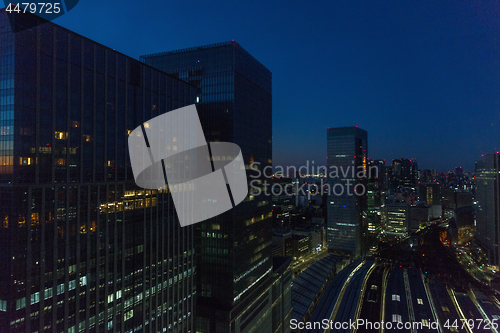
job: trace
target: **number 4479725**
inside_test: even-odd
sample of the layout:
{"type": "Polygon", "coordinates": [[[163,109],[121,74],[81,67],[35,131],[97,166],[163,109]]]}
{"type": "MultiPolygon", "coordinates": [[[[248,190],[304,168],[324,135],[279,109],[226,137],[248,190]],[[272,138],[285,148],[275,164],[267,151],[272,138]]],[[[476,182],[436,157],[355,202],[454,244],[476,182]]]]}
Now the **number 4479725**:
{"type": "Polygon", "coordinates": [[[14,12],[21,13],[19,12],[25,13],[28,11],[34,14],[38,13],[41,14],[51,14],[53,13],[58,14],[61,10],[60,3],[20,3],[14,4],[10,3],[5,10],[10,13],[14,12]]]}

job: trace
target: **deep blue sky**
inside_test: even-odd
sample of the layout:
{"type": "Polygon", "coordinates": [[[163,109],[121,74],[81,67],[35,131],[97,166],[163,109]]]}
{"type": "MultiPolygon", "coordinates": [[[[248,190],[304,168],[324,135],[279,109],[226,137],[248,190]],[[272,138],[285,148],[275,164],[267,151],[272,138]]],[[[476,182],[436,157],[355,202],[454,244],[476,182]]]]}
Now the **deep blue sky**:
{"type": "Polygon", "coordinates": [[[500,149],[500,1],[358,1],[179,1],[175,0],[149,1],[106,1],[83,0],[71,11],[54,22],[135,58],[140,55],[225,41],[235,40],[273,72],[273,152],[275,165],[301,165],[307,160],[314,160],[316,165],[326,162],[326,127],[355,126],[368,130],[368,154],[370,158],[390,160],[401,157],[418,159],[420,169],[435,168],[442,171],[461,166],[471,171],[480,155],[500,149]]]}

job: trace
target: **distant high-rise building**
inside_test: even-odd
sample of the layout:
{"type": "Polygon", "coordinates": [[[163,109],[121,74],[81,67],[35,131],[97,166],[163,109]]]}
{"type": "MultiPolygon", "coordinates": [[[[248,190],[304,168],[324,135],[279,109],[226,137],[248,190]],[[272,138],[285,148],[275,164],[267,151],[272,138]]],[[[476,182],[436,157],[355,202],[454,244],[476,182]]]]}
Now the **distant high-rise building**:
{"type": "Polygon", "coordinates": [[[488,252],[491,265],[500,266],[500,248],[499,244],[500,234],[500,154],[485,154],[482,159],[476,162],[475,173],[475,198],[477,202],[475,209],[476,215],[476,237],[488,252]]]}
{"type": "Polygon", "coordinates": [[[344,127],[340,128],[328,128],[327,133],[327,155],[329,194],[327,208],[328,247],[330,252],[341,252],[357,257],[367,251],[367,225],[364,217],[367,208],[366,191],[367,177],[362,175],[363,170],[367,171],[367,132],[357,127],[344,127]]]}
{"type": "Polygon", "coordinates": [[[393,171],[392,164],[389,166],[385,165],[385,188],[387,189],[391,189],[393,182],[392,184],[393,176],[393,171]]]}
{"type": "Polygon", "coordinates": [[[440,184],[432,182],[430,183],[422,183],[418,184],[418,196],[420,201],[423,201],[427,203],[427,205],[440,205],[441,203],[441,189],[440,184]]]}
{"type": "MultiPolygon", "coordinates": [[[[196,332],[241,332],[251,328],[257,332],[270,332],[272,315],[271,306],[272,300],[270,288],[272,284],[272,201],[269,196],[257,195],[252,190],[244,201],[228,212],[199,224],[198,229],[197,312],[196,332]]],[[[252,161],[259,170],[272,165],[272,73],[237,43],[233,41],[143,56],[144,62],[196,86],[197,92],[198,111],[207,141],[222,141],[233,142],[241,148],[248,176],[254,177],[258,174],[249,168],[252,161]]],[[[265,180],[248,179],[256,183],[265,180]]],[[[272,179],[267,179],[268,183],[272,183],[272,179]]]]}
{"type": "Polygon", "coordinates": [[[273,194],[272,198],[273,212],[273,229],[278,230],[282,232],[290,228],[291,216],[291,212],[294,206],[294,199],[292,194],[293,192],[292,178],[273,178],[273,184],[278,186],[282,189],[281,193],[273,194]],[[286,188],[287,191],[283,190],[286,188]]]}
{"type": "Polygon", "coordinates": [[[411,187],[415,186],[418,178],[418,165],[416,161],[411,159],[405,159],[401,158],[393,161],[392,166],[392,187],[411,187]]]}
{"type": "Polygon", "coordinates": [[[420,174],[419,179],[420,182],[424,182],[425,183],[430,182],[433,180],[432,171],[429,169],[424,169],[426,170],[421,170],[420,174]]]}
{"type": "Polygon", "coordinates": [[[456,194],[455,199],[456,197],[456,204],[455,206],[458,210],[458,208],[472,206],[473,202],[473,194],[469,192],[465,192],[459,191],[456,194]]]}
{"type": "Polygon", "coordinates": [[[464,172],[462,167],[455,167],[455,171],[454,171],[456,176],[459,177],[463,176],[463,174],[464,172]]]}
{"type": "Polygon", "coordinates": [[[387,217],[385,233],[391,237],[401,237],[407,235],[409,230],[409,210],[410,206],[406,203],[391,203],[386,206],[386,217],[387,217]]]}
{"type": "Polygon", "coordinates": [[[382,197],[382,191],[384,187],[385,171],[385,162],[382,160],[368,160],[367,167],[367,210],[366,217],[368,232],[368,244],[369,250],[374,251],[377,249],[378,241],[378,237],[382,229],[381,222],[380,208],[382,203],[381,199],[382,197]]]}
{"type": "Polygon", "coordinates": [[[144,190],[135,184],[127,148],[128,134],[145,121],[174,109],[193,104],[196,97],[196,89],[191,85],[50,22],[46,22],[28,29],[21,29],[41,19],[31,14],[7,14],[4,8],[0,11],[0,332],[162,332],[166,329],[173,332],[194,332],[194,228],[189,226],[181,228],[168,190],[144,190]],[[13,19],[14,28],[21,27],[20,31],[13,33],[8,15],[13,19]]]}
{"type": "MultiPolygon", "coordinates": [[[[443,209],[447,209],[448,210],[453,211],[457,208],[456,205],[456,194],[454,189],[445,187],[441,189],[441,204],[443,205],[443,209]]],[[[428,202],[427,201],[425,195],[427,190],[419,186],[419,192],[423,194],[423,198],[421,194],[420,199],[420,200],[428,202]]]]}

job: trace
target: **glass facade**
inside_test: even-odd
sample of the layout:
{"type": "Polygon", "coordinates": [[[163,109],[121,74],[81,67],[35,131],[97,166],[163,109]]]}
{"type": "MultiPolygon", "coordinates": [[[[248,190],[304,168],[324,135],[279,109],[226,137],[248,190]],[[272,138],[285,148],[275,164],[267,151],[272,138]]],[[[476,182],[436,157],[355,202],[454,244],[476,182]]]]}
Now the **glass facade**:
{"type": "Polygon", "coordinates": [[[367,243],[365,239],[367,235],[366,212],[367,208],[366,189],[367,180],[366,176],[358,172],[367,169],[367,132],[357,127],[343,127],[341,128],[328,128],[327,133],[327,157],[329,192],[327,210],[328,219],[327,223],[328,231],[328,248],[330,252],[343,253],[357,257],[366,251],[367,243]]]}
{"type": "MultiPolygon", "coordinates": [[[[193,226],[180,228],[170,194],[165,190],[143,190],[135,185],[128,154],[127,137],[131,130],[157,115],[194,103],[196,96],[195,87],[52,23],[46,23],[13,34],[5,10],[0,10],[0,217],[2,221],[0,229],[0,326],[3,332],[187,332],[194,330],[195,263],[193,226]]],[[[23,24],[21,17],[16,17],[16,24],[23,24]]]]}
{"type": "Polygon", "coordinates": [[[11,31],[10,21],[1,19],[0,24],[0,176],[13,174],[13,144],[14,106],[14,36],[11,31]]]}
{"type": "MultiPolygon", "coordinates": [[[[229,212],[199,224],[197,233],[198,259],[197,332],[236,332],[271,328],[271,303],[269,290],[272,282],[272,214],[271,197],[259,196],[250,191],[245,200],[229,212]]],[[[256,175],[256,171],[248,169],[253,160],[260,170],[272,163],[272,73],[256,60],[237,43],[233,41],[181,50],[142,56],[144,62],[190,83],[197,87],[198,110],[207,141],[224,141],[236,143],[241,148],[248,176],[256,175]]]]}

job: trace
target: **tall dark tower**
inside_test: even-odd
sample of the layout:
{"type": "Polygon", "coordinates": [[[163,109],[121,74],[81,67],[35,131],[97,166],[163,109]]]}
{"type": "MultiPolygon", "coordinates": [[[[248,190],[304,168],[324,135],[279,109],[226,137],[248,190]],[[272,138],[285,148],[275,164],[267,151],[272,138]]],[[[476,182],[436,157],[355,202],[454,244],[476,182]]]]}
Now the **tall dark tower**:
{"type": "Polygon", "coordinates": [[[405,159],[401,158],[399,159],[393,160],[392,167],[393,172],[392,175],[392,187],[414,187],[418,179],[418,165],[416,160],[410,159],[405,159]]]}
{"type": "Polygon", "coordinates": [[[328,128],[327,133],[327,143],[329,195],[327,208],[328,246],[329,252],[340,253],[350,255],[355,258],[360,256],[367,251],[367,224],[365,218],[367,207],[367,195],[366,191],[367,177],[359,173],[367,169],[367,132],[357,127],[342,127],[340,128],[328,128]]]}
{"type": "Polygon", "coordinates": [[[479,241],[488,252],[491,265],[499,266],[500,264],[500,177],[500,153],[494,154],[485,154],[482,159],[476,162],[475,173],[475,180],[476,218],[476,236],[479,241]]]}
{"type": "MultiPolygon", "coordinates": [[[[233,210],[199,224],[198,236],[199,256],[197,275],[198,282],[196,331],[201,332],[238,332],[250,327],[260,332],[271,331],[271,302],[269,286],[271,282],[272,264],[272,198],[250,192],[246,199],[233,210]]],[[[237,42],[233,41],[143,56],[141,61],[197,86],[198,111],[207,141],[226,141],[236,143],[241,148],[248,176],[257,174],[248,168],[252,159],[260,170],[272,163],[272,73],[247,52],[237,42]]]]}
{"type": "MultiPolygon", "coordinates": [[[[5,9],[0,9],[0,317],[0,332],[162,332],[166,329],[172,332],[194,332],[194,226],[180,227],[170,194],[165,190],[144,190],[135,184],[127,148],[128,133],[149,119],[172,110],[195,103],[196,88],[160,71],[50,22],[14,34],[5,9]]],[[[18,25],[25,26],[25,19],[41,20],[34,15],[12,13],[18,25]]]]}

